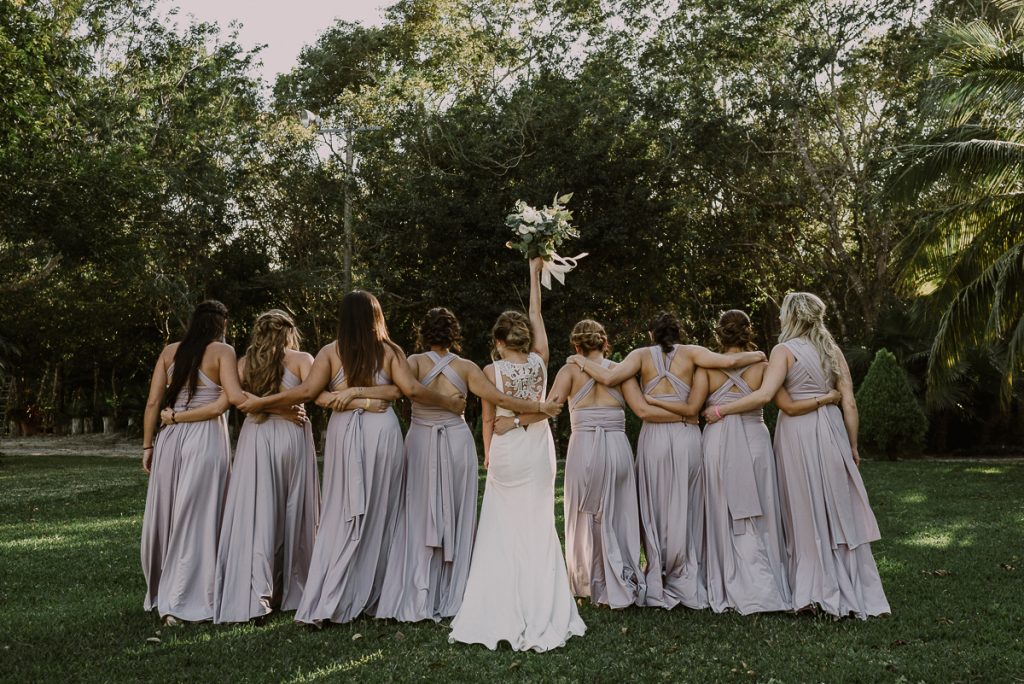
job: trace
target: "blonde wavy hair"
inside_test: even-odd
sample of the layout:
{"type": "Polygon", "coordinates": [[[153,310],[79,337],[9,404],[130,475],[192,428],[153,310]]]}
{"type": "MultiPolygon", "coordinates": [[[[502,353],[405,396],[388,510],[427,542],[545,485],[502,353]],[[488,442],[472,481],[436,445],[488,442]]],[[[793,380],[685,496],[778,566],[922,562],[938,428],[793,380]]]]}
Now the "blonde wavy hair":
{"type": "Polygon", "coordinates": [[[570,334],[570,346],[585,354],[591,351],[598,350],[604,353],[608,348],[608,337],[605,328],[599,322],[589,319],[585,319],[576,323],[570,334]]]}
{"type": "Polygon", "coordinates": [[[838,384],[840,378],[841,360],[841,352],[833,337],[826,327],[824,321],[826,307],[823,301],[814,294],[803,292],[793,292],[786,295],[782,302],[780,314],[781,326],[779,341],[781,343],[798,338],[804,338],[817,350],[826,377],[832,378],[834,384],[838,384]]]}
{"type": "Polygon", "coordinates": [[[282,381],[284,370],[284,358],[286,350],[299,350],[301,342],[301,337],[293,318],[286,311],[273,309],[259,315],[255,321],[250,342],[244,357],[245,365],[241,382],[243,389],[257,396],[265,396],[278,392],[282,381]]]}

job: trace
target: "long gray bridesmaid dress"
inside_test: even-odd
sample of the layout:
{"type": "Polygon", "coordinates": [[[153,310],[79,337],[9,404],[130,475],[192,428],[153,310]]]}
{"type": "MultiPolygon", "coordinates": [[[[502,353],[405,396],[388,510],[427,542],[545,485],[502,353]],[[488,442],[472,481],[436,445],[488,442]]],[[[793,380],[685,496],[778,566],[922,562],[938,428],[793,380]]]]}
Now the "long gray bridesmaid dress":
{"type": "MultiPolygon", "coordinates": [[[[229,485],[217,558],[214,622],[243,622],[268,614],[274,609],[285,611],[296,610],[302,595],[311,558],[320,507],[319,482],[312,430],[309,422],[301,427],[285,417],[270,414],[260,423],[253,415],[246,418],[238,437],[229,485]]],[[[281,385],[285,390],[295,387],[302,381],[285,367],[281,385]]]]}
{"type": "MultiPolygon", "coordinates": [[[[306,585],[294,620],[303,623],[351,621],[364,612],[372,613],[380,594],[397,516],[403,470],[403,450],[400,426],[393,409],[378,414],[357,409],[332,413],[327,430],[321,514],[306,585]]],[[[336,390],[344,381],[344,368],[332,379],[331,388],[336,390]]],[[[390,379],[378,370],[376,384],[390,384],[390,379]]]]}
{"type": "MultiPolygon", "coordinates": [[[[230,454],[226,418],[222,415],[210,420],[170,425],[161,429],[154,441],[154,452],[142,527],[141,560],[147,587],[144,609],[148,611],[156,608],[161,616],[170,615],[186,621],[207,621],[214,617],[214,581],[219,532],[230,465],[230,454]]],[[[194,395],[188,400],[186,387],[179,393],[174,405],[176,412],[198,408],[218,399],[222,390],[200,370],[194,395]]],[[[174,372],[172,363],[168,376],[174,372]]]]}
{"type": "MultiPolygon", "coordinates": [[[[472,433],[463,417],[443,409],[413,402],[411,424],[406,436],[404,494],[376,617],[412,622],[429,619],[435,621],[454,616],[461,606],[468,576],[475,531],[478,484],[478,458],[472,433]]],[[[468,394],[468,387],[450,364],[460,357],[451,353],[441,357],[433,352],[426,352],[435,365],[421,382],[428,386],[442,373],[462,394],[468,394]]]]}
{"type": "MultiPolygon", "coordinates": [[[[622,608],[632,605],[642,606],[646,597],[646,582],[640,567],[640,531],[637,492],[632,449],[625,433],[625,401],[618,388],[608,388],[609,393],[619,402],[619,407],[598,406],[576,407],[595,387],[595,379],[590,379],[569,401],[572,430],[566,458],[564,489],[564,514],[566,557],[570,586],[574,595],[591,598],[593,603],[622,608]]],[[[612,363],[606,360],[602,363],[606,367],[612,363]]]]}
{"type": "MultiPolygon", "coordinates": [[[[816,605],[829,614],[841,617],[852,615],[861,618],[889,613],[890,609],[869,544],[881,538],[858,467],[854,462],[841,410],[838,406],[829,404],[803,416],[779,415],[774,441],[785,533],[789,558],[789,580],[793,595],[793,606],[798,609],[816,605]]],[[[804,339],[798,338],[784,343],[795,359],[786,377],[785,386],[792,399],[799,400],[827,393],[834,385],[825,375],[817,349],[804,339]]]]}
{"type": "MultiPolygon", "coordinates": [[[[790,610],[792,606],[786,567],[786,559],[776,474],[770,434],[763,420],[761,408],[741,414],[730,415],[705,427],[703,434],[706,522],[706,566],[708,595],[712,610],[719,612],[733,610],[741,614],[790,610]]],[[[707,406],[725,405],[751,393],[751,389],[742,376],[744,369],[722,369],[729,379],[708,397],[707,406]]]]}
{"type": "MultiPolygon", "coordinates": [[[[672,608],[680,604],[695,609],[708,608],[703,557],[704,518],[704,483],[700,429],[697,425],[686,423],[645,423],[640,432],[637,450],[637,472],[641,523],[646,560],[647,606],[672,608]]],[[[652,393],[662,379],[668,379],[674,390],[673,394],[657,396],[661,400],[686,403],[691,387],[668,370],[679,346],[675,345],[671,353],[665,354],[659,345],[649,348],[657,375],[644,386],[645,394],[652,393]]]]}

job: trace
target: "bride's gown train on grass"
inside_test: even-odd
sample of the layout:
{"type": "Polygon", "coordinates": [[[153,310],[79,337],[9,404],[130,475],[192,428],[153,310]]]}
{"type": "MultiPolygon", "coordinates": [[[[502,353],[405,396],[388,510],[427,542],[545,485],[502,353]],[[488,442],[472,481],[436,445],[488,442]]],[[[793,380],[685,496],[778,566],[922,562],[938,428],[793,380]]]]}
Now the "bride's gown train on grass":
{"type": "MultiPolygon", "coordinates": [[[[564,645],[570,637],[583,635],[586,629],[569,588],[565,564],[555,526],[554,506],[555,450],[547,419],[492,438],[485,491],[468,581],[461,608],[452,622],[451,642],[480,643],[493,650],[500,641],[508,641],[514,650],[546,651],[564,645]]],[[[507,384],[513,397],[542,401],[546,385],[546,367],[539,356],[533,353],[523,365],[501,360],[495,363],[496,386],[502,391],[507,384]]],[[[497,415],[513,415],[499,406],[497,415]]]]}

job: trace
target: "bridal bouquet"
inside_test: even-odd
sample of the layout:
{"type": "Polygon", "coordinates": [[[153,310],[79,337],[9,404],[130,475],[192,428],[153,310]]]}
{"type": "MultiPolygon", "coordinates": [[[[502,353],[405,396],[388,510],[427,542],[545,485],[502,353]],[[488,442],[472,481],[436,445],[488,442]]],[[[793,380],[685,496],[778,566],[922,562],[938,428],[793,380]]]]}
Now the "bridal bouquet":
{"type": "Polygon", "coordinates": [[[588,254],[583,253],[573,257],[563,257],[557,254],[556,250],[567,238],[579,238],[579,231],[571,225],[572,213],[564,207],[572,197],[572,193],[554,197],[553,205],[535,209],[519,199],[514,206],[515,211],[506,217],[505,223],[513,232],[515,239],[506,243],[507,247],[518,250],[530,258],[540,257],[545,259],[540,282],[550,290],[552,275],[564,286],[564,275],[577,266],[577,261],[588,254]]]}

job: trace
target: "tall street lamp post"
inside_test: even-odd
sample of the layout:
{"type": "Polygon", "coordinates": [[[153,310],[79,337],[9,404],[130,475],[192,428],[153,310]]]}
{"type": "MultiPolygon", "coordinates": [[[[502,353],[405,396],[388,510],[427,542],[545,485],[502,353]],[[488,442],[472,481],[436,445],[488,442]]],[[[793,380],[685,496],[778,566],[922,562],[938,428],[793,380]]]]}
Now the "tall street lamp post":
{"type": "Polygon", "coordinates": [[[301,124],[308,128],[316,125],[316,131],[322,135],[341,135],[344,146],[344,157],[339,156],[332,145],[327,145],[334,156],[342,160],[345,169],[343,221],[344,227],[344,248],[343,263],[344,289],[346,293],[351,291],[352,285],[351,265],[352,261],[353,228],[351,202],[351,188],[354,166],[353,137],[358,133],[380,130],[378,126],[357,127],[350,125],[343,127],[326,127],[321,125],[322,119],[316,114],[308,110],[302,110],[299,116],[301,124]]]}

